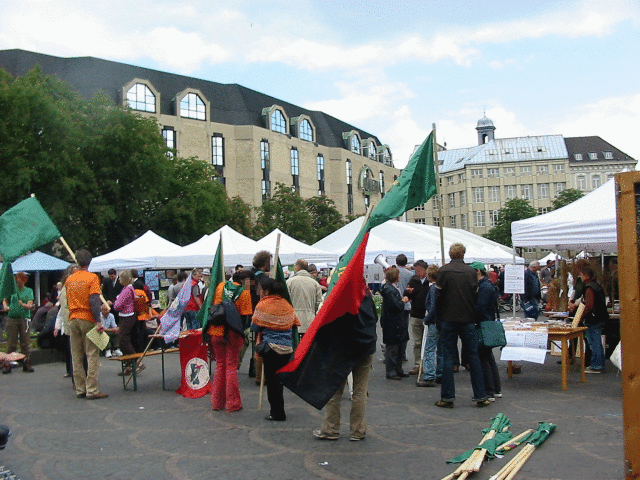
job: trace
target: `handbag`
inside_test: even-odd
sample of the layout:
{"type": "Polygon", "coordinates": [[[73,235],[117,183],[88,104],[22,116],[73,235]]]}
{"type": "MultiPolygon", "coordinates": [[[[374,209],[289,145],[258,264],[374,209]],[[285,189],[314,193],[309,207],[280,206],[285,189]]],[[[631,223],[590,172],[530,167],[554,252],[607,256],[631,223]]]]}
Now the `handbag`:
{"type": "Polygon", "coordinates": [[[532,300],[528,302],[521,302],[521,305],[527,319],[528,318],[537,319],[540,314],[540,310],[536,301],[532,300]]]}
{"type": "Polygon", "coordinates": [[[500,321],[484,321],[480,322],[479,337],[479,345],[487,348],[502,347],[506,346],[507,342],[504,327],[500,321]]]}

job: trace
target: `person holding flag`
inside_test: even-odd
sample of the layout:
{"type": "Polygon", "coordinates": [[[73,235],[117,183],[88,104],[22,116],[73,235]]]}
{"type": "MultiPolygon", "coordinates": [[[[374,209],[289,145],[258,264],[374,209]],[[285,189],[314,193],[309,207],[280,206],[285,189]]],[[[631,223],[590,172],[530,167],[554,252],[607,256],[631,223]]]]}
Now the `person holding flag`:
{"type": "MultiPolygon", "coordinates": [[[[10,299],[3,299],[4,310],[8,310],[6,327],[7,339],[7,353],[15,352],[19,341],[21,348],[21,353],[25,355],[23,362],[23,371],[28,373],[35,372],[30,363],[29,330],[29,321],[34,303],[34,297],[33,290],[25,286],[29,276],[25,272],[20,272],[15,275],[16,290],[11,294],[10,299]]],[[[2,371],[4,373],[11,373],[10,367],[2,371]]]]}

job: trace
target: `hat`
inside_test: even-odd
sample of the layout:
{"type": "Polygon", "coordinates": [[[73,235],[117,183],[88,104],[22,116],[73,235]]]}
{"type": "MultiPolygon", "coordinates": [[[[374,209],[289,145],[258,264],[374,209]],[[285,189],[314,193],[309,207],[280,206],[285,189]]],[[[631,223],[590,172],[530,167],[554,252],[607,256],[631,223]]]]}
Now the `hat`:
{"type": "Polygon", "coordinates": [[[470,266],[471,268],[485,272],[486,272],[486,267],[482,262],[476,261],[470,264],[470,266]]]}
{"type": "Polygon", "coordinates": [[[205,268],[205,269],[202,270],[202,274],[205,275],[211,275],[210,269],[205,268]]]}

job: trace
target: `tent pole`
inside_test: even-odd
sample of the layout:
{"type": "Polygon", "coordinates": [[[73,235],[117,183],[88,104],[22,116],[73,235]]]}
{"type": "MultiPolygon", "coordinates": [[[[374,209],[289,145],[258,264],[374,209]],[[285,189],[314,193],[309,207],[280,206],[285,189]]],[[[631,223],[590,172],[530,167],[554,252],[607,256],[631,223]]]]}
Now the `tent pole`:
{"type": "Polygon", "coordinates": [[[439,194],[440,188],[439,165],[437,154],[436,129],[436,125],[434,122],[432,125],[433,133],[432,142],[433,140],[434,163],[436,180],[437,196],[438,200],[439,212],[439,228],[440,238],[441,260],[442,261],[441,266],[445,265],[444,239],[443,228],[443,223],[444,223],[442,207],[443,199],[440,193],[439,194]]]}
{"type": "MultiPolygon", "coordinates": [[[[516,295],[514,292],[512,295],[512,312],[513,318],[515,318],[516,312],[516,295]]],[[[514,265],[516,265],[516,253],[515,246],[512,246],[513,262],[514,265]]]]}

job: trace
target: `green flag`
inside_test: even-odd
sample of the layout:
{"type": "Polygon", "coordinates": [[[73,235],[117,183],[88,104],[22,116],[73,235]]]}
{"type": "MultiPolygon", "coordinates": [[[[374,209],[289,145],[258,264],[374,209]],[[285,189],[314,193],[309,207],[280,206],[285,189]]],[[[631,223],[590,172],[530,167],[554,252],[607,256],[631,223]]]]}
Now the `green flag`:
{"type": "Polygon", "coordinates": [[[335,283],[346,267],[361,243],[365,233],[391,219],[399,217],[409,210],[426,202],[437,193],[437,181],[435,171],[433,143],[433,130],[425,141],[421,144],[412,157],[400,176],[389,191],[374,209],[366,223],[347,251],[339,261],[330,279],[327,296],[332,289],[335,283]]]}
{"type": "Polygon", "coordinates": [[[10,300],[11,296],[16,290],[17,288],[13,274],[11,263],[7,261],[5,261],[2,266],[0,273],[0,302],[5,299],[10,300]]]}
{"type": "Polygon", "coordinates": [[[30,197],[6,211],[0,218],[0,252],[5,262],[11,262],[22,255],[60,237],[60,233],[56,227],[35,197],[30,197]]]}
{"type": "Polygon", "coordinates": [[[206,322],[209,310],[212,304],[217,286],[225,280],[224,269],[224,265],[222,245],[222,237],[220,234],[220,239],[211,269],[210,281],[207,295],[202,306],[196,315],[196,318],[203,327],[206,322]]]}
{"type": "Polygon", "coordinates": [[[399,178],[395,181],[391,189],[378,204],[373,211],[366,226],[367,231],[391,219],[399,217],[409,210],[426,202],[437,193],[437,184],[434,164],[433,131],[415,152],[399,178]]]}
{"type": "Polygon", "coordinates": [[[275,280],[282,284],[284,288],[283,298],[284,298],[291,304],[291,300],[286,281],[282,265],[278,257],[277,264],[275,267],[276,271],[275,272],[275,280]]]}

